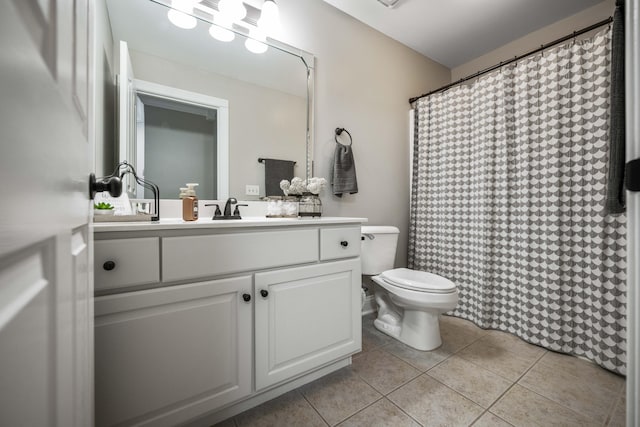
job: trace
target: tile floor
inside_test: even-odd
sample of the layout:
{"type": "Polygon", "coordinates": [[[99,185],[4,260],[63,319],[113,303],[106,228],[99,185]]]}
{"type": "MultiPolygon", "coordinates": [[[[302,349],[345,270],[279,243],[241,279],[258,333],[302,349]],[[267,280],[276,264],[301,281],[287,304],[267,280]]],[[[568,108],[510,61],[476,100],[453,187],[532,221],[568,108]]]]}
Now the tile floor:
{"type": "Polygon", "coordinates": [[[625,379],[588,362],[569,356],[554,353],[527,343],[512,335],[495,331],[486,331],[465,320],[443,315],[441,322],[443,345],[432,352],[421,352],[404,345],[377,331],[373,326],[374,315],[363,316],[363,351],[353,357],[352,365],[218,424],[223,427],[266,426],[367,426],[412,426],[625,426],[625,379]]]}

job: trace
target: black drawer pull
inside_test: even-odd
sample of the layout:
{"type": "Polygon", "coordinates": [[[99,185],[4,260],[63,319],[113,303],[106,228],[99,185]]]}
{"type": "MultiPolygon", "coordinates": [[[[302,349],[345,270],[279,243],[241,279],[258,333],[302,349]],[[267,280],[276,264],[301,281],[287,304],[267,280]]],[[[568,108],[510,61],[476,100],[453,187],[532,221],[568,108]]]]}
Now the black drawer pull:
{"type": "Polygon", "coordinates": [[[110,271],[114,269],[116,265],[117,264],[113,261],[106,261],[103,265],[103,269],[107,271],[110,271]]]}
{"type": "Polygon", "coordinates": [[[261,290],[260,293],[263,298],[266,298],[268,295],[269,294],[267,290],[261,290]]]}
{"type": "Polygon", "coordinates": [[[247,293],[246,293],[242,295],[243,300],[246,302],[250,302],[251,298],[251,295],[247,293]]]}
{"type": "Polygon", "coordinates": [[[341,246],[342,246],[346,248],[348,245],[348,241],[342,241],[340,242],[341,246]]]}

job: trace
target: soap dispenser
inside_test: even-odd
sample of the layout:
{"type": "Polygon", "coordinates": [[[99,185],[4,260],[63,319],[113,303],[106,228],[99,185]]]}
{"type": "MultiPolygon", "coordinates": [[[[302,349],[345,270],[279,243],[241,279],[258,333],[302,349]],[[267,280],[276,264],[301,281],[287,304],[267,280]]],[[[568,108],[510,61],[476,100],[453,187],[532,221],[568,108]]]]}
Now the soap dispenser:
{"type": "Polygon", "coordinates": [[[186,183],[187,187],[185,191],[181,188],[181,196],[184,194],[182,198],[183,214],[183,220],[188,221],[196,221],[198,218],[198,199],[196,195],[195,188],[199,183],[186,183]]]}

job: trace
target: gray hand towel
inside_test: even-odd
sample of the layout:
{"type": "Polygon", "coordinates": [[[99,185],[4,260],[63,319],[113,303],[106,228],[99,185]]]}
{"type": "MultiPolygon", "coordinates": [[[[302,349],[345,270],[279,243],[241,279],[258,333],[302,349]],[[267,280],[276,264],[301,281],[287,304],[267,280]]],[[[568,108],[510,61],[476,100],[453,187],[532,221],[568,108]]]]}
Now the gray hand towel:
{"type": "Polygon", "coordinates": [[[280,187],[280,182],[283,180],[291,180],[294,175],[294,169],[295,161],[272,159],[264,159],[265,169],[265,196],[280,196],[285,195],[280,187]]]}
{"type": "Polygon", "coordinates": [[[347,193],[354,194],[358,192],[355,164],[353,154],[352,146],[348,146],[336,143],[334,154],[334,158],[332,174],[332,178],[333,194],[341,198],[343,193],[347,193]]]}
{"type": "Polygon", "coordinates": [[[612,34],[611,73],[611,94],[609,158],[609,168],[607,188],[606,206],[608,214],[619,214],[625,212],[625,190],[624,186],[625,158],[625,64],[624,56],[625,52],[625,40],[623,0],[617,0],[613,21],[612,34]]]}

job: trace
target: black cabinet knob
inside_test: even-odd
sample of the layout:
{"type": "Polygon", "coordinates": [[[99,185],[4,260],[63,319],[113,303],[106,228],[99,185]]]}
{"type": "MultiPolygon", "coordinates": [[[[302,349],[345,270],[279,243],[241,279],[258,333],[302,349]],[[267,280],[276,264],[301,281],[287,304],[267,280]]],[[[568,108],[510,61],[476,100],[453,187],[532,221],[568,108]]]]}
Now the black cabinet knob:
{"type": "Polygon", "coordinates": [[[261,290],[260,293],[263,298],[266,298],[268,295],[269,294],[267,290],[261,290]]]}
{"type": "Polygon", "coordinates": [[[116,265],[117,264],[113,261],[106,261],[103,265],[103,269],[107,271],[110,271],[114,269],[116,265]]]}
{"type": "Polygon", "coordinates": [[[348,246],[348,241],[342,241],[340,242],[341,246],[346,247],[348,246]]]}
{"type": "Polygon", "coordinates": [[[246,293],[242,295],[242,297],[245,302],[249,302],[251,299],[251,295],[247,293],[246,293]]]}

